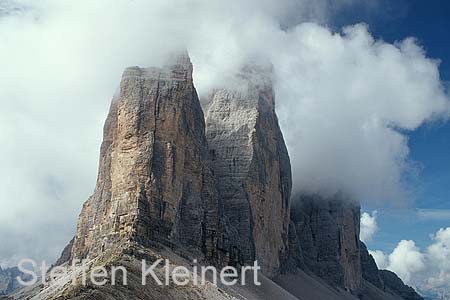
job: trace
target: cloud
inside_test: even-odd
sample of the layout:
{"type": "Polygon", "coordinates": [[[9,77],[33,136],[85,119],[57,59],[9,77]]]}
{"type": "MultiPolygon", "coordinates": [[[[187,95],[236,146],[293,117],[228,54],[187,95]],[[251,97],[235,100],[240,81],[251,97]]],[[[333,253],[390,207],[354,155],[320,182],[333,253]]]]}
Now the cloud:
{"type": "Polygon", "coordinates": [[[447,229],[441,228],[433,237],[434,243],[427,248],[426,255],[430,265],[433,266],[432,270],[425,281],[424,289],[435,291],[437,295],[449,297],[450,295],[450,227],[446,228],[447,229]]]}
{"type": "Polygon", "coordinates": [[[394,272],[408,284],[412,284],[412,277],[418,272],[424,270],[425,266],[424,260],[424,256],[416,246],[414,241],[410,241],[402,240],[394,250],[389,256],[389,262],[388,269],[394,272]]]}
{"type": "Polygon", "coordinates": [[[292,44],[302,54],[287,58],[281,70],[286,78],[293,79],[281,82],[278,95],[281,119],[292,159],[297,189],[311,193],[342,190],[352,193],[356,198],[369,200],[390,199],[398,200],[407,197],[403,181],[405,174],[410,172],[412,166],[406,137],[401,130],[414,130],[425,122],[448,112],[448,100],[439,81],[439,73],[435,62],[425,58],[423,51],[411,38],[394,45],[373,40],[365,26],[359,25],[344,29],[343,34],[334,34],[323,28],[308,24],[297,27],[297,35],[292,44]]]}
{"type": "Polygon", "coordinates": [[[428,293],[432,293],[440,297],[439,299],[447,299],[450,294],[450,227],[445,229],[443,227],[432,236],[432,242],[425,251],[422,251],[416,246],[414,241],[408,241],[404,240],[399,243],[392,253],[388,255],[381,251],[370,251],[380,269],[387,269],[394,272],[408,284],[428,293]]]}
{"type": "Polygon", "coordinates": [[[448,117],[449,102],[439,78],[438,63],[428,58],[414,39],[408,39],[392,44],[374,40],[365,25],[355,25],[336,32],[316,23],[305,23],[304,20],[322,22],[341,9],[348,7],[359,1],[304,1],[286,0],[243,1],[178,0],[156,1],[101,0],[93,1],[22,0],[8,2],[9,7],[19,7],[20,13],[3,13],[0,17],[0,64],[2,68],[0,75],[0,166],[0,205],[0,256],[4,264],[18,257],[53,260],[74,232],[75,223],[82,204],[94,189],[102,124],[106,116],[110,99],[117,88],[124,68],[131,65],[145,66],[159,64],[167,51],[182,47],[189,49],[195,67],[194,76],[200,95],[205,95],[210,89],[224,84],[249,60],[271,61],[274,67],[277,109],[292,161],[296,191],[328,193],[343,191],[363,200],[401,199],[406,191],[402,178],[410,170],[409,149],[404,131],[413,130],[425,122],[448,117]]]}
{"type": "Polygon", "coordinates": [[[378,250],[374,251],[369,250],[369,252],[374,258],[379,269],[387,269],[388,267],[389,262],[388,259],[389,259],[387,255],[382,251],[378,250]]]}
{"type": "Polygon", "coordinates": [[[365,212],[362,213],[361,218],[361,223],[360,238],[362,241],[366,243],[372,240],[374,234],[378,231],[377,216],[377,211],[373,211],[372,214],[365,212]]]}

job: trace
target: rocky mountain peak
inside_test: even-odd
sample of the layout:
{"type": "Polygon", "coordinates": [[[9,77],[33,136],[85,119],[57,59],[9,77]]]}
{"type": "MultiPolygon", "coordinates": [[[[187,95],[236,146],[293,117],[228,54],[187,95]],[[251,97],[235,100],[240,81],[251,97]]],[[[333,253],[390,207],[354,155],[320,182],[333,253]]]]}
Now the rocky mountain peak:
{"type": "Polygon", "coordinates": [[[228,225],[229,230],[235,233],[230,238],[230,245],[237,250],[231,258],[243,264],[258,260],[266,274],[273,275],[279,270],[282,258],[287,249],[288,222],[290,207],[290,196],[292,183],[290,161],[274,108],[274,94],[269,72],[256,66],[243,68],[236,82],[230,87],[214,91],[207,102],[206,113],[206,135],[211,156],[214,173],[219,183],[218,190],[223,209],[224,220],[228,225]]]}
{"type": "Polygon", "coordinates": [[[78,221],[76,236],[64,250],[58,266],[72,259],[90,258],[90,268],[114,263],[128,266],[132,273],[130,286],[112,286],[92,287],[72,286],[67,282],[51,288],[38,286],[15,295],[14,299],[174,299],[251,299],[258,300],[286,299],[354,300],[358,298],[372,300],[417,300],[415,292],[389,273],[379,271],[364,244],[359,241],[360,219],[360,204],[342,193],[326,197],[315,195],[295,195],[291,206],[292,178],[290,160],[275,110],[275,95],[272,84],[271,66],[250,65],[243,68],[233,81],[225,83],[223,88],[215,89],[204,102],[203,113],[192,78],[193,67],[186,52],[171,57],[170,62],[158,68],[129,67],[124,71],[120,86],[120,92],[113,100],[105,123],[96,188],[84,205],[78,221]],[[243,266],[257,261],[262,268],[263,287],[219,287],[214,285],[178,287],[173,285],[162,287],[152,285],[142,286],[138,276],[140,258],[168,257],[175,264],[191,265],[191,258],[199,258],[205,264],[243,266]],[[280,287],[271,280],[279,280],[280,287]]]}
{"type": "Polygon", "coordinates": [[[213,213],[217,203],[212,186],[208,186],[206,159],[207,153],[203,113],[192,80],[192,65],[188,57],[182,53],[173,63],[160,68],[145,68],[133,67],[125,69],[120,86],[120,94],[112,103],[104,128],[104,140],[102,144],[98,181],[94,193],[85,204],[79,219],[77,232],[72,249],[72,257],[80,258],[90,255],[96,255],[118,243],[129,241],[137,242],[144,245],[154,241],[170,245],[181,244],[200,249],[205,248],[207,241],[206,232],[215,232],[214,224],[205,221],[209,212],[213,213]]]}

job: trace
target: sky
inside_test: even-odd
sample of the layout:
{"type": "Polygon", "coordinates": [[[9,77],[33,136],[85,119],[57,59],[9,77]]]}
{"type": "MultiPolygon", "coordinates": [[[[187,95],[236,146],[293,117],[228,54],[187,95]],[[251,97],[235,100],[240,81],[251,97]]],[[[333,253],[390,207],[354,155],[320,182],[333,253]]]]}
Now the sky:
{"type": "Polygon", "coordinates": [[[113,94],[117,91],[123,68],[134,65],[148,66],[161,64],[167,52],[182,47],[187,48],[194,64],[194,82],[202,98],[212,89],[226,85],[245,64],[269,62],[273,64],[277,111],[291,158],[295,192],[328,194],[344,191],[363,203],[362,235],[381,266],[395,270],[408,283],[421,289],[438,293],[449,289],[450,267],[440,261],[450,259],[449,247],[450,207],[449,126],[450,102],[448,83],[450,79],[450,49],[448,36],[450,8],[446,1],[392,0],[251,0],[247,1],[175,0],[160,1],[126,0],[110,1],[0,0],[0,145],[0,241],[0,266],[14,265],[22,257],[53,261],[74,233],[77,216],[83,203],[92,192],[95,185],[102,126],[113,94]]]}
{"type": "MultiPolygon", "coordinates": [[[[408,133],[408,141],[411,160],[416,162],[419,167],[420,171],[410,182],[413,191],[414,205],[404,208],[383,207],[370,205],[366,207],[369,212],[376,210],[375,218],[368,218],[366,214],[362,219],[366,224],[364,234],[373,236],[368,242],[369,248],[391,254],[396,250],[408,248],[408,243],[400,241],[413,241],[418,253],[425,254],[432,245],[436,246],[436,234],[442,228],[448,228],[450,224],[450,156],[448,155],[450,147],[450,126],[448,122],[437,122],[429,124],[424,124],[414,131],[408,133]]],[[[406,36],[412,36],[416,38],[426,51],[429,57],[440,60],[439,72],[442,80],[447,86],[450,81],[450,40],[448,34],[450,27],[450,3],[446,1],[407,1],[399,0],[389,2],[384,13],[375,13],[362,15],[351,12],[347,12],[336,21],[333,26],[338,26],[347,22],[365,22],[369,24],[372,34],[377,37],[389,42],[394,42],[406,36]]],[[[392,267],[397,272],[408,263],[402,262],[402,266],[392,267]]],[[[419,267],[410,271],[421,271],[424,267],[419,267]]],[[[403,272],[403,276],[409,277],[409,272],[403,272]]],[[[445,277],[446,283],[450,282],[450,277],[445,277]]],[[[414,279],[409,279],[410,284],[414,284],[414,279]]],[[[403,254],[411,251],[397,252],[403,254]]],[[[445,253],[445,249],[440,252],[445,253]]]]}

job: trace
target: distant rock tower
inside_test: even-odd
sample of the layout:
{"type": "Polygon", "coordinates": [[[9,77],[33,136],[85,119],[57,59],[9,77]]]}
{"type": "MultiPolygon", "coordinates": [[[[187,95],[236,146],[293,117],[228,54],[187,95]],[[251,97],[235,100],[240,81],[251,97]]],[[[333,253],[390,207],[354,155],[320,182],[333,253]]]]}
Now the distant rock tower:
{"type": "Polygon", "coordinates": [[[274,94],[271,81],[271,69],[253,66],[244,68],[232,87],[214,91],[206,103],[206,134],[214,172],[218,182],[219,196],[223,206],[224,220],[230,233],[228,242],[231,248],[230,259],[231,264],[239,263],[244,264],[258,260],[265,274],[272,276],[279,270],[282,257],[286,256],[290,208],[290,196],[292,183],[290,161],[275,111],[274,94]]]}

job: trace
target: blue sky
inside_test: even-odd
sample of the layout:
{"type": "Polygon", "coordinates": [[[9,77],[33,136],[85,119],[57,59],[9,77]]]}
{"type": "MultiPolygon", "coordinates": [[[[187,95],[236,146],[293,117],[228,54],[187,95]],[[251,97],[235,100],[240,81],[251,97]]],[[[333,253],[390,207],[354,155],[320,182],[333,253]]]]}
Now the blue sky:
{"type": "MultiPolygon", "coordinates": [[[[380,230],[369,244],[369,248],[391,251],[401,239],[412,239],[422,249],[430,244],[430,234],[434,233],[440,228],[450,226],[450,218],[438,217],[420,218],[414,209],[450,210],[450,123],[423,124],[417,131],[408,133],[411,160],[418,163],[420,171],[417,178],[409,182],[411,186],[413,206],[406,209],[378,208],[378,223],[380,230]]],[[[440,68],[441,78],[445,83],[447,90],[450,76],[450,1],[440,0],[425,1],[417,0],[391,0],[381,1],[377,10],[358,10],[357,6],[352,10],[347,10],[336,18],[333,26],[337,27],[358,22],[364,22],[368,24],[373,35],[388,42],[393,43],[410,36],[415,37],[425,50],[428,57],[441,60],[440,68]]],[[[376,209],[373,207],[364,207],[368,210],[376,209]]]]}

